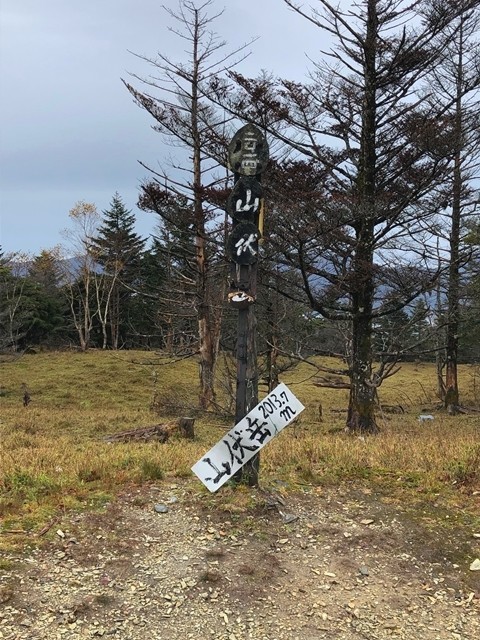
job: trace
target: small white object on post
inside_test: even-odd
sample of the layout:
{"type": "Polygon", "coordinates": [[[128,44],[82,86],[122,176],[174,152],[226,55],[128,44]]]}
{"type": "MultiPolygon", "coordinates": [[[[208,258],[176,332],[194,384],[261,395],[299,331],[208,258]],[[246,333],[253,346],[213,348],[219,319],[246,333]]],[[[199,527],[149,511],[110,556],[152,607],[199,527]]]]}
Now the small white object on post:
{"type": "Polygon", "coordinates": [[[276,435],[296,418],[305,408],[285,384],[281,383],[239,422],[209,451],[193,466],[192,470],[210,491],[214,492],[232,477],[242,466],[256,454],[276,435]]]}

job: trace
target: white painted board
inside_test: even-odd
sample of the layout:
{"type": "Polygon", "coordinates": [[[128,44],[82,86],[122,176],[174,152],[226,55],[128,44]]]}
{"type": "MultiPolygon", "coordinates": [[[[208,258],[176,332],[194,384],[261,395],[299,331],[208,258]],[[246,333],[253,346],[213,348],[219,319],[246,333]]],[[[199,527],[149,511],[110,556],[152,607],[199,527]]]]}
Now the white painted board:
{"type": "Polygon", "coordinates": [[[192,470],[210,491],[214,492],[232,477],[241,467],[257,453],[277,434],[300,414],[305,408],[285,384],[281,383],[239,422],[209,451],[193,466],[192,470]]]}

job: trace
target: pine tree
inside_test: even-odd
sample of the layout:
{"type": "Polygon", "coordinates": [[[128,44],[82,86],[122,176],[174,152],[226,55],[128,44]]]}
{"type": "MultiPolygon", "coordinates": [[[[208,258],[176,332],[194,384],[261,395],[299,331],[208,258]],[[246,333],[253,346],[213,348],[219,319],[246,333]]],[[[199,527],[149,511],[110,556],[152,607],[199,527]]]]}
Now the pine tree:
{"type": "Polygon", "coordinates": [[[30,304],[32,311],[32,323],[26,334],[26,339],[29,344],[42,344],[46,343],[56,347],[66,326],[67,310],[60,286],[61,275],[59,264],[59,255],[57,249],[43,250],[35,257],[28,269],[28,289],[30,304]]]}
{"type": "Polygon", "coordinates": [[[110,332],[110,344],[113,349],[118,349],[121,343],[126,341],[128,305],[132,292],[131,288],[138,276],[141,256],[146,240],[142,238],[134,231],[135,217],[125,206],[119,194],[115,192],[108,210],[103,211],[103,221],[98,229],[97,236],[91,239],[89,250],[96,262],[101,267],[103,277],[97,281],[97,293],[98,316],[102,325],[103,335],[103,348],[107,348],[108,340],[108,328],[110,332]]]}
{"type": "Polygon", "coordinates": [[[477,215],[478,199],[474,183],[479,176],[479,158],[480,133],[478,125],[478,113],[480,105],[480,57],[478,37],[480,22],[480,11],[478,1],[477,6],[461,15],[446,29],[441,59],[432,71],[429,81],[435,90],[432,100],[437,103],[439,111],[447,113],[450,120],[452,163],[450,172],[445,181],[445,225],[448,247],[448,274],[446,290],[445,326],[445,381],[440,374],[442,401],[451,416],[459,413],[460,398],[458,375],[458,356],[461,315],[462,277],[465,265],[469,260],[470,249],[464,247],[465,226],[469,219],[477,215]]]}

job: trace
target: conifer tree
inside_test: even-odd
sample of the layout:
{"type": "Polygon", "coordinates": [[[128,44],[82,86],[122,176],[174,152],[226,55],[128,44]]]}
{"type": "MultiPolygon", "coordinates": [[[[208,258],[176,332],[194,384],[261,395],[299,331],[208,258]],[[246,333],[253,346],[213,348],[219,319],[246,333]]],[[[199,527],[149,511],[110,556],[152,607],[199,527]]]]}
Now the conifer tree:
{"type": "Polygon", "coordinates": [[[179,159],[168,171],[164,168],[154,169],[146,167],[154,177],[144,186],[141,198],[146,208],[157,212],[165,220],[165,202],[177,199],[188,201],[188,222],[185,227],[191,238],[190,270],[193,274],[191,288],[195,297],[194,306],[197,322],[197,348],[199,360],[199,405],[204,410],[216,403],[215,377],[218,354],[224,294],[222,285],[226,280],[222,271],[224,266],[217,251],[224,217],[209,201],[208,191],[224,180],[214,173],[221,165],[226,166],[226,152],[225,135],[230,119],[213,107],[205,92],[209,83],[245,57],[245,45],[229,52],[224,51],[225,42],[221,41],[211,29],[211,24],[222,12],[211,15],[212,1],[179,0],[177,10],[165,9],[179,29],[171,28],[185,43],[187,50],[183,60],[175,61],[161,51],[153,58],[137,56],[153,68],[149,77],[133,76],[142,84],[142,91],[125,82],[127,88],[139,106],[147,111],[155,120],[154,130],[161,133],[168,143],[179,148],[179,159]]]}
{"type": "MultiPolygon", "coordinates": [[[[292,218],[291,245],[282,251],[284,260],[298,271],[300,284],[313,310],[328,319],[349,324],[348,362],[341,374],[347,377],[350,392],[347,427],[352,432],[377,433],[375,406],[378,386],[395,370],[394,363],[386,361],[377,366],[374,360],[374,324],[379,318],[398,312],[434,283],[423,245],[429,231],[428,222],[441,205],[433,192],[447,172],[449,160],[442,151],[446,127],[438,127],[438,112],[418,90],[420,83],[440,58],[443,30],[477,0],[436,0],[427,16],[421,14],[424,1],[390,0],[363,0],[340,5],[320,0],[310,7],[294,0],[283,0],[294,11],[335,40],[332,47],[314,67],[307,84],[261,76],[252,80],[231,72],[232,85],[216,80],[210,84],[213,97],[228,110],[245,120],[258,123],[282,145],[285,152],[312,160],[322,178],[318,188],[319,202],[306,221],[292,218]]],[[[283,192],[284,206],[290,206],[289,192],[283,192]]]]}
{"type": "Polygon", "coordinates": [[[435,88],[432,99],[440,112],[446,113],[450,121],[450,143],[452,158],[451,169],[443,186],[445,197],[445,221],[441,233],[448,246],[448,269],[446,290],[445,329],[445,351],[444,355],[445,381],[439,368],[439,390],[446,409],[452,415],[459,413],[460,398],[458,375],[458,357],[461,314],[461,298],[464,287],[462,275],[469,260],[471,249],[465,246],[464,238],[468,231],[468,222],[478,216],[478,193],[474,186],[479,177],[480,143],[480,132],[478,124],[478,116],[480,105],[480,57],[478,35],[480,23],[480,3],[472,3],[472,8],[453,20],[445,31],[441,58],[429,77],[429,84],[435,88]]]}
{"type": "Polygon", "coordinates": [[[98,310],[98,316],[102,325],[103,337],[103,348],[107,348],[108,340],[108,328],[110,333],[110,346],[114,349],[118,349],[120,345],[126,338],[126,326],[128,314],[128,304],[131,297],[131,287],[137,278],[140,266],[141,254],[145,245],[145,240],[134,231],[135,217],[125,206],[119,194],[115,192],[109,209],[103,211],[103,220],[98,229],[96,237],[92,238],[88,249],[102,270],[103,278],[98,280],[99,285],[96,290],[98,310]]]}
{"type": "Polygon", "coordinates": [[[28,269],[28,289],[32,314],[32,323],[26,334],[26,339],[31,344],[47,344],[57,346],[66,327],[66,310],[64,297],[60,288],[61,278],[61,272],[59,264],[60,256],[57,248],[42,251],[33,260],[28,269]]]}

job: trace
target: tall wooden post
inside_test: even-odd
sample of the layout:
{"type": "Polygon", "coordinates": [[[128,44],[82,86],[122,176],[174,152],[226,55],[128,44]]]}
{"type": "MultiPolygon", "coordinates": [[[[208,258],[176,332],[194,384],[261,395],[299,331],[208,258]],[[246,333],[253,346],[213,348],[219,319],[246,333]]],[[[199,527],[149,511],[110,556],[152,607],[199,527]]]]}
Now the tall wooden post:
{"type": "MultiPolygon", "coordinates": [[[[260,179],[268,161],[268,146],[264,137],[260,130],[249,123],[236,133],[229,146],[229,161],[235,177],[235,183],[227,205],[227,210],[233,221],[232,231],[227,241],[227,253],[231,261],[230,291],[228,295],[229,303],[238,309],[237,338],[236,354],[237,362],[236,406],[235,419],[236,424],[258,404],[258,377],[256,339],[256,321],[254,305],[256,299],[258,246],[261,235],[259,227],[259,217],[263,194],[260,179]]],[[[235,476],[235,481],[254,486],[258,484],[260,459],[258,453],[244,465],[235,476]]]]}

